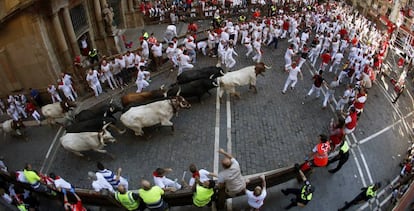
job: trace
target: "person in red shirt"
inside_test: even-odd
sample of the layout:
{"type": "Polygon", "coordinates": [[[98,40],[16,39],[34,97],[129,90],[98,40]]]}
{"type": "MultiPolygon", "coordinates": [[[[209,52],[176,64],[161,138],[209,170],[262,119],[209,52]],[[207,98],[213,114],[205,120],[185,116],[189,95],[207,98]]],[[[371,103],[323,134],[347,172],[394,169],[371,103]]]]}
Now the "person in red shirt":
{"type": "Polygon", "coordinates": [[[338,122],[334,123],[333,118],[332,120],[329,127],[329,139],[332,145],[333,145],[332,149],[335,150],[342,142],[345,135],[344,131],[345,119],[340,116],[338,120],[338,122]]]}
{"type": "Polygon", "coordinates": [[[326,67],[328,66],[331,61],[331,57],[330,52],[329,50],[326,50],[324,54],[321,55],[321,59],[322,59],[321,65],[319,69],[323,71],[325,71],[326,67]]]}
{"type": "Polygon", "coordinates": [[[194,39],[195,40],[197,35],[198,27],[198,25],[196,23],[192,22],[191,21],[187,28],[187,33],[191,34],[191,35],[194,39]]]}
{"type": "Polygon", "coordinates": [[[359,117],[363,111],[364,106],[367,99],[367,95],[364,88],[361,88],[357,94],[354,103],[353,101],[353,105],[358,114],[359,117]]]}
{"type": "Polygon", "coordinates": [[[283,30],[282,35],[283,36],[279,37],[283,39],[286,38],[290,25],[289,20],[287,19],[283,22],[282,26],[282,30],[283,30]]]}
{"type": "Polygon", "coordinates": [[[344,130],[345,134],[349,134],[353,132],[355,130],[357,123],[357,113],[355,109],[355,107],[351,107],[350,110],[350,111],[345,120],[345,128],[344,130]]]}
{"type": "Polygon", "coordinates": [[[27,102],[26,107],[26,111],[27,111],[29,115],[30,113],[35,120],[36,120],[39,125],[41,124],[40,117],[41,117],[39,113],[37,111],[35,105],[31,102],[27,102]]]}
{"type": "Polygon", "coordinates": [[[62,193],[64,194],[64,209],[68,211],[86,211],[86,208],[84,208],[82,202],[80,198],[75,192],[76,191],[72,188],[70,191],[75,197],[77,201],[76,203],[72,204],[68,202],[68,199],[66,193],[66,189],[62,189],[62,193]]]}
{"type": "Polygon", "coordinates": [[[323,77],[322,76],[323,71],[321,70],[319,70],[319,73],[315,74],[314,75],[312,78],[314,81],[314,82],[311,89],[310,89],[308,93],[305,97],[307,97],[311,96],[313,92],[316,92],[316,98],[319,98],[320,96],[321,89],[322,85],[324,82],[325,81],[323,77]]]}

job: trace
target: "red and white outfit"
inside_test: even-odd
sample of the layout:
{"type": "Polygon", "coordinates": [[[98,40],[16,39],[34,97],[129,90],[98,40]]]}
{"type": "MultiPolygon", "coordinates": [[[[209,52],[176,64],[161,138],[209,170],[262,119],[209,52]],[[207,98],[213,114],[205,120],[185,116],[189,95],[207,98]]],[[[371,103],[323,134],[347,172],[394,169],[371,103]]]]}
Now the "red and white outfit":
{"type": "Polygon", "coordinates": [[[349,134],[353,132],[355,130],[357,123],[357,112],[353,112],[351,113],[346,117],[345,122],[345,128],[344,130],[345,134],[349,134]]]}
{"type": "Polygon", "coordinates": [[[173,187],[177,189],[181,189],[181,185],[174,181],[162,175],[158,175],[157,172],[154,171],[153,174],[154,184],[158,186],[163,189],[167,187],[173,187]]]}
{"type": "Polygon", "coordinates": [[[365,105],[365,103],[367,99],[367,95],[365,92],[364,94],[358,93],[355,100],[353,104],[358,114],[362,112],[365,105]]]}

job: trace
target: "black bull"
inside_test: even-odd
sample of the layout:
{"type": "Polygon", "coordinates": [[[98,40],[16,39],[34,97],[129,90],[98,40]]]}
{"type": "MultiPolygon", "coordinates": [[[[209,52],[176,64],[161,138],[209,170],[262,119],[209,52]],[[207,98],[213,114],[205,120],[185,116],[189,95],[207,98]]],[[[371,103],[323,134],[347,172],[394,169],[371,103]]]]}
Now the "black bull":
{"type": "Polygon", "coordinates": [[[71,133],[90,132],[100,132],[106,123],[111,123],[111,125],[114,125],[116,121],[116,119],[112,117],[106,117],[104,118],[96,118],[87,120],[80,122],[76,122],[69,126],[68,126],[65,128],[67,133],[71,133]]]}
{"type": "Polygon", "coordinates": [[[224,75],[223,69],[219,67],[211,66],[210,67],[206,67],[196,70],[189,70],[182,73],[178,76],[177,77],[177,83],[180,84],[184,84],[195,80],[202,79],[211,78],[209,79],[214,79],[216,78],[224,75]]]}
{"type": "Polygon", "coordinates": [[[100,107],[94,109],[90,109],[84,110],[75,115],[75,122],[81,122],[97,118],[101,118],[102,119],[106,117],[112,118],[116,119],[112,116],[116,113],[122,111],[122,109],[118,106],[114,104],[110,103],[109,104],[100,106],[100,107]]]}
{"type": "Polygon", "coordinates": [[[178,94],[177,93],[181,96],[185,98],[197,97],[199,101],[201,101],[201,97],[207,92],[210,96],[209,90],[218,86],[215,79],[210,79],[206,78],[208,79],[200,79],[196,80],[183,84],[175,84],[171,86],[167,93],[167,96],[175,96],[178,94]]]}

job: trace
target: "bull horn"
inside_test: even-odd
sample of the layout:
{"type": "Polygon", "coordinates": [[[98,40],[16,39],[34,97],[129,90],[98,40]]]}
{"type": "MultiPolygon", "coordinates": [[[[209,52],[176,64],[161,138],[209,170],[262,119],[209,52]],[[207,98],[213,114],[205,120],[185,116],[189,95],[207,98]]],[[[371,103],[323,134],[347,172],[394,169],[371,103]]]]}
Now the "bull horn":
{"type": "Polygon", "coordinates": [[[164,90],[165,84],[163,84],[160,86],[160,90],[164,90]]]}
{"type": "Polygon", "coordinates": [[[213,79],[214,78],[214,74],[212,74],[209,78],[209,79],[213,79]]]}
{"type": "Polygon", "coordinates": [[[177,96],[179,96],[181,91],[181,87],[180,86],[176,95],[177,96]]]}
{"type": "Polygon", "coordinates": [[[265,68],[267,69],[271,69],[271,66],[264,65],[265,68]]]}
{"type": "Polygon", "coordinates": [[[113,102],[113,98],[112,97],[109,103],[110,104],[114,103],[113,102]]]}
{"type": "Polygon", "coordinates": [[[217,87],[219,86],[217,82],[215,81],[213,81],[212,84],[217,87]]]}
{"type": "Polygon", "coordinates": [[[102,146],[106,146],[106,145],[104,141],[103,135],[104,131],[100,131],[102,132],[98,132],[98,137],[99,141],[102,146]]]}
{"type": "Polygon", "coordinates": [[[222,75],[224,75],[225,74],[221,68],[220,73],[222,75]]]}
{"type": "Polygon", "coordinates": [[[106,128],[112,123],[110,122],[108,123],[107,123],[103,126],[102,130],[106,130],[106,128]]]}

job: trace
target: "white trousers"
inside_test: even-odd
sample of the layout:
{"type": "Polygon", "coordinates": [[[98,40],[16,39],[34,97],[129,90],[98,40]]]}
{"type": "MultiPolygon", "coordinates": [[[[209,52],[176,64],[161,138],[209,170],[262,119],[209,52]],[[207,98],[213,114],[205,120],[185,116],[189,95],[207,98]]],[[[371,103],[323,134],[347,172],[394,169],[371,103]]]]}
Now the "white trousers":
{"type": "Polygon", "coordinates": [[[285,83],[283,90],[283,92],[287,92],[286,91],[288,87],[290,83],[291,84],[291,88],[294,88],[297,82],[297,78],[291,79],[293,78],[288,77],[285,83]]]}
{"type": "Polygon", "coordinates": [[[54,94],[51,94],[51,98],[53,103],[57,102],[61,102],[62,100],[58,93],[54,94]]]}
{"type": "Polygon", "coordinates": [[[113,74],[106,74],[104,75],[107,80],[109,85],[112,90],[114,90],[114,85],[117,89],[118,87],[118,86],[114,79],[113,74]]]}
{"type": "Polygon", "coordinates": [[[326,93],[322,106],[325,107],[327,107],[328,101],[332,99],[332,100],[334,99],[334,95],[335,91],[333,90],[328,90],[326,93]]]}
{"type": "Polygon", "coordinates": [[[316,92],[316,97],[318,98],[320,97],[321,87],[317,87],[313,84],[311,89],[309,91],[307,95],[310,96],[311,96],[313,92],[316,92]]]}
{"type": "MultiPolygon", "coordinates": [[[[100,83],[96,83],[98,84],[94,84],[90,87],[92,88],[94,92],[96,97],[100,96],[98,95],[102,93],[102,88],[100,83]]],[[[65,95],[66,97],[66,94],[65,95]]]]}
{"type": "Polygon", "coordinates": [[[145,80],[140,80],[136,82],[137,87],[137,91],[135,92],[139,93],[141,92],[143,88],[145,88],[149,86],[149,83],[145,80]]]}

